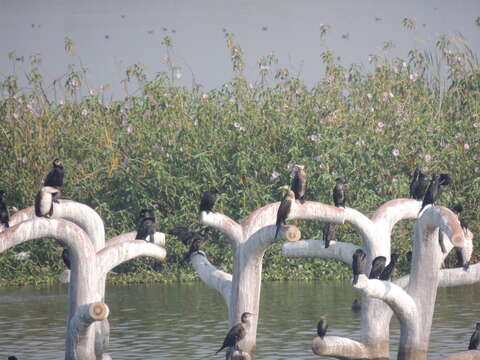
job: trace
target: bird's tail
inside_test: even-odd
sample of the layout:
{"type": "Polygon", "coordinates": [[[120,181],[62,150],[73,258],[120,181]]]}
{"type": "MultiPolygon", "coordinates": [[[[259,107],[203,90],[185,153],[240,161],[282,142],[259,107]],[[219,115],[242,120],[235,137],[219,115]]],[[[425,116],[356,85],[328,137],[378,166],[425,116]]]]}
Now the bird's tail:
{"type": "Polygon", "coordinates": [[[274,242],[275,242],[278,235],[278,233],[280,229],[281,225],[278,225],[276,229],[275,235],[274,238],[274,242]]]}
{"type": "Polygon", "coordinates": [[[222,350],[223,350],[224,347],[223,346],[218,350],[217,350],[215,354],[217,354],[222,350]]]}
{"type": "Polygon", "coordinates": [[[352,284],[355,285],[357,284],[359,278],[359,274],[354,274],[353,280],[352,284]]]}

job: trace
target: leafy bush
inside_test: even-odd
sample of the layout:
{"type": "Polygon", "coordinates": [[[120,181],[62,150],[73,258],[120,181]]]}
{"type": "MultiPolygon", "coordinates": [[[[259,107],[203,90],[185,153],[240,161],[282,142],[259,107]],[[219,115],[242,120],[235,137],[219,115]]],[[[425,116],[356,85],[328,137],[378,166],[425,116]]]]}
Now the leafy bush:
{"type": "MultiPolygon", "coordinates": [[[[292,164],[303,163],[310,178],[306,198],[331,204],[331,191],[336,177],[345,176],[350,186],[349,205],[368,215],[386,200],[408,196],[408,186],[413,169],[419,164],[429,174],[447,171],[454,180],[438,202],[448,206],[460,201],[473,232],[479,232],[478,215],[480,196],[480,70],[476,56],[463,44],[441,36],[433,54],[412,49],[406,59],[371,56],[373,70],[368,71],[356,65],[345,67],[336,62],[334,54],[327,49],[322,55],[326,74],[311,90],[287,69],[277,68],[274,54],[260,60],[260,81],[251,84],[244,75],[242,53],[232,34],[227,34],[227,46],[232,51],[233,79],[221,87],[204,93],[200,87],[186,88],[175,85],[175,67],[171,62],[169,71],[149,81],[138,64],[128,69],[125,86],[141,86],[141,94],[114,101],[105,101],[102,88],[88,92],[83,81],[86,72],[72,65],[62,79],[54,84],[56,95],[63,94],[65,100],[57,101],[47,97],[39,67],[39,55],[32,56],[28,90],[19,91],[17,74],[8,75],[0,84],[0,174],[0,188],[6,190],[6,202],[19,208],[30,206],[55,156],[62,159],[66,169],[63,197],[85,203],[97,210],[105,221],[109,236],[134,229],[139,208],[158,206],[157,217],[160,231],[179,225],[198,225],[198,202],[204,190],[217,187],[221,193],[215,209],[239,220],[257,208],[281,198],[279,186],[289,183],[292,164]]],[[[59,245],[54,242],[35,241],[0,254],[0,273],[3,281],[20,283],[50,279],[62,270],[59,245]],[[26,261],[17,259],[19,250],[34,254],[26,261]]],[[[334,261],[284,259],[276,245],[264,257],[265,279],[306,278],[340,278],[350,276],[348,268],[334,261]]],[[[193,278],[191,267],[178,266],[185,246],[169,237],[167,262],[159,264],[149,259],[134,260],[117,269],[120,274],[110,277],[119,281],[156,281],[193,278]]],[[[231,249],[221,234],[217,234],[204,248],[210,260],[224,270],[231,270],[231,249]]],[[[402,224],[395,231],[392,247],[404,254],[410,249],[411,226],[402,224]]],[[[321,238],[322,223],[297,221],[305,238],[321,238]]],[[[359,243],[359,237],[345,226],[337,235],[340,240],[359,243]]],[[[71,54],[73,45],[67,38],[66,49],[71,54]]],[[[167,38],[163,44],[172,52],[171,41],[167,38]]]]}

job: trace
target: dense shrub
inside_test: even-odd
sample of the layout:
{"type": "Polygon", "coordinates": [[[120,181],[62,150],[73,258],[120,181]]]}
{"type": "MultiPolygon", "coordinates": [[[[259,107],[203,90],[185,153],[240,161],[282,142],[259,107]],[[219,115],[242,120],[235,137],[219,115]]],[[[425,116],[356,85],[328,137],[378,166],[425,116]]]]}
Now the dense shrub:
{"type": "MultiPolygon", "coordinates": [[[[454,181],[438,202],[446,207],[461,201],[473,232],[479,233],[478,213],[480,197],[480,69],[476,58],[468,48],[445,37],[439,39],[434,54],[413,49],[405,59],[371,56],[373,70],[368,71],[357,66],[342,67],[328,49],[322,57],[326,73],[313,88],[308,88],[301,79],[292,76],[287,69],[277,68],[274,54],[260,60],[260,80],[251,84],[244,75],[242,53],[231,34],[227,34],[227,45],[232,52],[233,79],[220,88],[203,93],[202,87],[186,88],[174,85],[175,66],[148,81],[139,65],[129,68],[125,83],[141,85],[141,94],[114,101],[105,101],[102,89],[89,92],[82,83],[84,72],[73,67],[55,86],[65,99],[56,102],[46,94],[38,66],[39,56],[33,56],[29,79],[30,89],[19,91],[16,74],[11,75],[1,81],[0,116],[0,188],[5,189],[7,202],[21,209],[31,204],[55,156],[61,158],[67,168],[63,197],[85,203],[97,210],[105,221],[109,236],[134,229],[139,208],[158,206],[159,231],[183,224],[198,226],[198,203],[203,191],[216,187],[221,193],[215,209],[238,221],[257,208],[281,198],[279,186],[289,183],[292,164],[303,163],[309,176],[307,198],[329,203],[335,177],[344,176],[350,185],[349,205],[368,215],[386,200],[408,196],[409,177],[417,164],[430,175],[441,171],[450,173],[454,181]]],[[[35,241],[0,254],[0,274],[3,281],[34,282],[51,278],[61,272],[60,247],[57,243],[35,241]],[[28,251],[31,258],[20,260],[18,252],[28,251]]],[[[335,261],[283,259],[277,244],[266,255],[264,269],[266,279],[303,278],[339,278],[348,276],[347,268],[335,261]]],[[[185,247],[170,237],[167,262],[160,264],[148,259],[135,260],[118,268],[116,280],[137,281],[192,279],[193,269],[178,265],[185,247]]],[[[222,235],[217,234],[205,248],[210,260],[225,270],[231,270],[231,250],[222,235]]],[[[401,224],[394,233],[393,248],[405,254],[410,248],[411,224],[401,224]]],[[[305,238],[321,238],[322,223],[297,221],[305,238]]],[[[351,228],[344,227],[337,236],[341,240],[359,243],[359,238],[351,228]]],[[[164,43],[171,52],[171,43],[167,38],[164,43]]],[[[70,52],[72,44],[67,41],[66,48],[70,52]]]]}

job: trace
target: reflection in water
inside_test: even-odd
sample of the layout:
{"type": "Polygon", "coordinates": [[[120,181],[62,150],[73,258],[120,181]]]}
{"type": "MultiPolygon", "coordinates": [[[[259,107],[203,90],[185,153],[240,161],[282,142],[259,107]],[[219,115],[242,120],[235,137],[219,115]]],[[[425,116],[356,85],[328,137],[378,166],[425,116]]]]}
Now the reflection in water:
{"type": "MultiPolygon", "coordinates": [[[[114,359],[174,359],[187,358],[200,359],[215,358],[214,353],[219,347],[228,328],[226,309],[222,298],[213,290],[200,283],[183,284],[110,287],[107,291],[107,302],[111,310],[111,353],[114,359]]],[[[351,312],[350,307],[355,295],[348,283],[292,282],[267,282],[263,284],[257,346],[257,358],[265,360],[301,358],[306,359],[319,358],[311,353],[311,341],[316,333],[316,324],[320,315],[326,315],[329,321],[329,334],[349,337],[359,340],[359,315],[351,312]]],[[[63,358],[65,317],[67,306],[66,287],[42,288],[0,288],[0,360],[13,353],[21,359],[51,360],[63,358]]],[[[430,359],[439,359],[440,355],[465,350],[476,321],[480,321],[480,311],[476,300],[480,295],[480,286],[439,289],[432,333],[430,359]]],[[[397,351],[399,333],[398,322],[394,319],[392,323],[392,359],[397,351]]]]}

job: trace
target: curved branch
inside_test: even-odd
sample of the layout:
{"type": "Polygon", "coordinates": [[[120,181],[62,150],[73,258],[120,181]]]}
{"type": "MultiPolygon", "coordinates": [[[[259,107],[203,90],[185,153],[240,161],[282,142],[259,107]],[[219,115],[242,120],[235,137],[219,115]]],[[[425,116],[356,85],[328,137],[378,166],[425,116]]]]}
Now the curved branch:
{"type": "Polygon", "coordinates": [[[230,243],[235,246],[242,241],[243,237],[243,232],[242,228],[239,224],[229,217],[225,215],[219,213],[211,212],[208,213],[204,211],[200,215],[200,222],[205,225],[213,227],[220,231],[226,235],[230,243]]]}
{"type": "MultiPolygon", "coordinates": [[[[53,218],[62,218],[74,223],[84,230],[88,235],[97,251],[105,246],[105,231],[103,221],[96,211],[86,205],[70,200],[60,200],[60,204],[54,203],[54,207],[53,218]]],[[[34,207],[32,206],[15,213],[10,219],[10,226],[15,225],[24,221],[36,218],[34,207]]]]}
{"type": "Polygon", "coordinates": [[[94,322],[101,321],[107,318],[109,314],[109,309],[107,305],[101,302],[96,302],[89,304],[85,304],[77,308],[77,309],[69,324],[67,331],[67,344],[66,359],[72,360],[95,359],[95,353],[93,350],[94,346],[91,345],[92,337],[90,333],[94,330],[91,326],[94,322]]]}
{"type": "Polygon", "coordinates": [[[394,312],[399,320],[402,326],[408,329],[414,329],[416,325],[417,313],[417,307],[414,301],[410,295],[400,287],[388,281],[383,281],[375,279],[369,279],[362,273],[359,277],[358,281],[354,286],[359,292],[367,296],[379,299],[387,303],[394,312]]]}
{"type": "Polygon", "coordinates": [[[469,266],[468,270],[464,270],[461,266],[460,268],[446,269],[441,270],[439,276],[439,287],[449,287],[465,285],[470,285],[476,283],[480,281],[480,263],[478,263],[469,266]]]}
{"type": "Polygon", "coordinates": [[[209,262],[206,256],[203,252],[196,252],[191,257],[191,262],[197,273],[203,282],[209,286],[217,290],[223,297],[226,303],[228,308],[230,308],[231,293],[232,283],[232,275],[222,271],[218,269],[209,262]]]}
{"type": "Polygon", "coordinates": [[[323,339],[319,337],[314,337],[312,344],[312,351],[317,355],[334,357],[340,359],[366,359],[379,358],[383,357],[388,358],[389,355],[388,350],[388,343],[384,344],[379,344],[375,346],[366,345],[348,338],[335,336],[325,336],[323,339]]]}
{"type": "Polygon", "coordinates": [[[429,232],[432,232],[438,226],[448,237],[453,245],[457,247],[464,247],[465,234],[456,215],[449,209],[441,206],[430,206],[422,212],[421,216],[418,220],[416,225],[425,229],[429,232]]]}
{"type": "Polygon", "coordinates": [[[105,275],[115,267],[127,261],[140,256],[150,256],[162,260],[166,257],[166,251],[163,247],[150,243],[148,243],[143,240],[125,240],[106,247],[97,253],[97,263],[99,274],[105,275]]]}
{"type": "Polygon", "coordinates": [[[372,214],[371,218],[372,222],[377,223],[384,223],[389,225],[390,231],[395,224],[402,220],[411,219],[415,219],[418,217],[418,213],[421,207],[422,202],[412,199],[394,199],[383,204],[372,214]]]}
{"type": "MultiPolygon", "coordinates": [[[[136,239],[136,232],[130,232],[128,233],[124,233],[107,240],[105,247],[106,245],[106,247],[114,245],[118,243],[121,243],[125,241],[134,240],[136,239]]],[[[154,244],[160,246],[165,247],[166,242],[165,238],[165,234],[160,232],[155,232],[154,237],[154,244]]]]}
{"type": "Polygon", "coordinates": [[[480,359],[480,350],[467,350],[442,357],[440,360],[476,360],[480,359]]]}
{"type": "Polygon", "coordinates": [[[295,258],[301,257],[306,258],[315,258],[334,259],[339,260],[350,266],[352,262],[352,257],[355,251],[361,247],[350,243],[332,241],[329,247],[325,248],[323,240],[302,240],[297,242],[285,243],[284,242],[282,250],[283,256],[295,258]]]}

